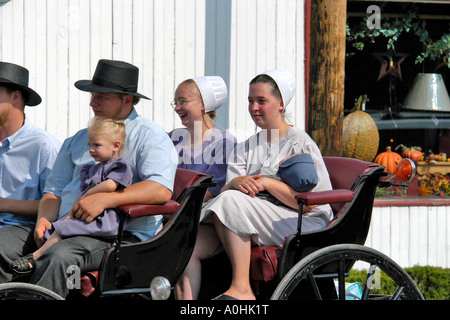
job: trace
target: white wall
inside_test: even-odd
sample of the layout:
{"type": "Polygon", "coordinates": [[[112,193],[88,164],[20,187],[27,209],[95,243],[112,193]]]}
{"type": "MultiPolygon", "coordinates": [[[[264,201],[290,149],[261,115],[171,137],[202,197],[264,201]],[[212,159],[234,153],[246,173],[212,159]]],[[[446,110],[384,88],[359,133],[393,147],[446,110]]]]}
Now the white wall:
{"type": "Polygon", "coordinates": [[[301,128],[305,129],[305,112],[304,103],[305,99],[304,82],[304,14],[303,1],[290,0],[286,1],[256,0],[237,0],[233,2],[232,15],[230,81],[230,105],[235,107],[230,108],[230,131],[234,133],[239,141],[255,132],[255,127],[247,111],[248,84],[255,75],[269,69],[279,68],[286,69],[293,73],[297,80],[297,92],[287,109],[287,114],[292,123],[301,128]]]}
{"type": "Polygon", "coordinates": [[[374,207],[371,226],[365,245],[373,248],[385,254],[390,257],[402,267],[412,267],[416,265],[426,266],[426,265],[450,268],[450,235],[448,231],[450,228],[450,206],[409,206],[399,207],[374,207]]]}
{"type": "Polygon", "coordinates": [[[56,135],[60,139],[64,139],[85,126],[91,115],[89,104],[89,94],[76,89],[72,84],[77,80],[91,78],[98,60],[102,58],[115,59],[131,62],[140,68],[139,92],[152,97],[151,101],[142,100],[136,108],[143,115],[154,120],[167,129],[174,128],[177,120],[169,104],[172,99],[175,84],[188,77],[203,74],[204,70],[205,14],[205,0],[166,0],[162,1],[134,0],[13,0],[0,8],[0,59],[24,65],[31,73],[30,86],[40,93],[44,102],[35,108],[29,108],[26,112],[34,123],[56,135]]]}
{"type": "Polygon", "coordinates": [[[298,82],[298,92],[289,107],[291,122],[300,127],[305,128],[304,108],[304,0],[12,0],[0,7],[0,60],[16,63],[24,66],[30,70],[30,86],[41,95],[44,103],[34,108],[29,108],[25,111],[32,122],[63,140],[85,126],[92,115],[89,106],[89,94],[78,90],[72,85],[77,80],[91,78],[98,60],[102,58],[124,60],[132,63],[140,68],[139,92],[151,97],[151,101],[142,100],[136,107],[141,114],[155,121],[168,131],[181,125],[169,105],[177,84],[185,79],[204,74],[219,74],[228,82],[230,95],[228,104],[220,110],[218,123],[242,140],[256,129],[247,113],[247,97],[248,83],[256,74],[272,68],[286,68],[296,75],[298,82]]]}

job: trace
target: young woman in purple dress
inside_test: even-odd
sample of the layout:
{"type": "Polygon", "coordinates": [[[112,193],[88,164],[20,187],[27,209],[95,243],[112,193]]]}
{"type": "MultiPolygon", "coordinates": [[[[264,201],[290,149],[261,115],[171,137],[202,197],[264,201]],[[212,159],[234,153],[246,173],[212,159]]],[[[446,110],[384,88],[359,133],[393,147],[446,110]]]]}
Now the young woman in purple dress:
{"type": "Polygon", "coordinates": [[[213,175],[217,185],[208,189],[204,199],[205,202],[217,196],[225,183],[229,155],[234,149],[236,145],[236,140],[234,136],[215,125],[216,110],[226,102],[228,94],[226,84],[220,76],[201,76],[191,79],[187,79],[179,84],[175,92],[174,99],[171,104],[181,121],[184,127],[175,129],[169,133],[179,156],[178,168],[187,169],[213,175]]]}

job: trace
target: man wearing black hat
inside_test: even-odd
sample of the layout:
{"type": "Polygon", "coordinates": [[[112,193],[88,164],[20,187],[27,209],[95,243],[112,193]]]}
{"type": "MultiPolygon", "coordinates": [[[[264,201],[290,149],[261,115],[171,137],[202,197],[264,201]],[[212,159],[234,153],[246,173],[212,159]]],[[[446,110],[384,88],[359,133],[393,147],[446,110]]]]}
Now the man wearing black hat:
{"type": "Polygon", "coordinates": [[[41,98],[35,91],[28,87],[29,73],[27,69],[12,63],[0,62],[0,170],[1,174],[0,191],[0,231],[7,232],[13,226],[21,226],[32,230],[36,221],[39,201],[43,195],[45,182],[59,151],[61,144],[53,135],[31,124],[24,112],[25,105],[35,106],[41,103],[41,98]]]}
{"type": "MultiPolygon", "coordinates": [[[[44,232],[56,219],[64,219],[71,211],[75,217],[90,222],[106,209],[132,203],[155,204],[164,203],[170,199],[176,170],[177,157],[173,144],[165,131],[157,124],[138,115],[134,106],[141,98],[150,99],[137,92],[139,68],[126,62],[103,59],[99,61],[92,80],[80,80],[74,84],[80,90],[92,93],[90,105],[95,115],[118,120],[124,120],[126,128],[125,148],[122,155],[131,165],[133,173],[133,184],[127,188],[115,193],[97,193],[86,197],[74,205],[74,201],[79,193],[81,167],[93,161],[89,153],[87,133],[86,129],[81,130],[71,137],[65,140],[45,187],[45,194],[40,203],[38,219],[34,233],[34,239],[38,246],[42,245],[44,232]]],[[[50,248],[47,254],[36,260],[30,282],[46,287],[64,297],[68,294],[67,278],[70,274],[65,273],[69,267],[78,266],[81,272],[99,269],[104,251],[111,246],[113,240],[79,236],[64,239],[50,248]]],[[[137,241],[152,238],[162,227],[161,217],[143,217],[132,220],[126,230],[126,236],[137,241]]],[[[5,282],[8,278],[2,278],[0,270],[0,282],[5,282]]],[[[9,261],[20,257],[8,257],[9,261]]],[[[24,256],[30,252],[23,252],[20,256],[24,256]]],[[[4,265],[0,258],[0,266],[4,265]]],[[[17,245],[18,241],[10,246],[17,245]]]]}

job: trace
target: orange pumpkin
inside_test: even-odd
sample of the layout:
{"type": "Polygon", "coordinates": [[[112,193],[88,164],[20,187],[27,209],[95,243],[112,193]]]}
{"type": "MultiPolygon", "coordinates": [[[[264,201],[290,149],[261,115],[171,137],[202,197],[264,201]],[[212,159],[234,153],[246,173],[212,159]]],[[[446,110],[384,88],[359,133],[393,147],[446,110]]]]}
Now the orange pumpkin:
{"type": "Polygon", "coordinates": [[[422,161],[423,157],[423,154],[420,147],[415,147],[407,148],[405,147],[402,153],[402,155],[404,158],[408,158],[414,161],[414,162],[421,161],[422,161]]]}
{"type": "Polygon", "coordinates": [[[376,163],[385,167],[385,170],[391,175],[392,175],[396,174],[396,170],[397,168],[398,162],[402,160],[402,157],[397,153],[392,151],[390,146],[388,146],[387,148],[386,146],[386,151],[379,154],[377,156],[374,161],[376,163]]]}

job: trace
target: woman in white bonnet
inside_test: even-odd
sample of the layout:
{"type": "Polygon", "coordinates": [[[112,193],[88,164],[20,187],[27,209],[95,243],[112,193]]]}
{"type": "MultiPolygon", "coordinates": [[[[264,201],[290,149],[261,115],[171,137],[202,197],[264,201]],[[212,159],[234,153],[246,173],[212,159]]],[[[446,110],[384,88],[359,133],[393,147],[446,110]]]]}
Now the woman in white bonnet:
{"type": "Polygon", "coordinates": [[[175,92],[174,100],[171,104],[177,114],[180,118],[181,122],[185,127],[176,129],[169,133],[179,156],[178,163],[178,168],[188,169],[213,175],[217,186],[209,188],[204,199],[205,202],[218,195],[225,182],[228,162],[227,156],[232,152],[236,144],[235,138],[229,133],[214,126],[214,119],[216,115],[216,110],[226,102],[227,98],[227,88],[223,79],[218,76],[202,76],[191,79],[188,79],[179,84],[175,92]]]}
{"type": "MultiPolygon", "coordinates": [[[[229,164],[227,174],[227,183],[222,189],[221,193],[204,207],[202,213],[205,217],[202,222],[212,221],[213,225],[201,224],[195,249],[190,261],[176,288],[177,299],[196,299],[200,290],[201,278],[201,260],[210,257],[223,245],[232,265],[232,281],[228,290],[215,299],[256,299],[249,283],[251,244],[281,246],[286,236],[296,232],[298,216],[297,211],[298,205],[295,199],[296,191],[283,182],[266,176],[276,174],[281,160],[293,154],[306,153],[311,154],[319,181],[312,191],[330,190],[332,187],[320,152],[314,141],[302,130],[287,124],[284,118],[284,110],[293,97],[296,87],[296,81],[289,72],[282,70],[271,70],[257,76],[250,83],[248,102],[248,110],[255,124],[262,130],[237,146],[235,161],[229,164]],[[256,195],[264,190],[277,198],[282,204],[275,204],[256,195]]],[[[329,205],[308,208],[302,218],[302,231],[309,231],[324,228],[332,218],[332,211],[329,205]]]]}

